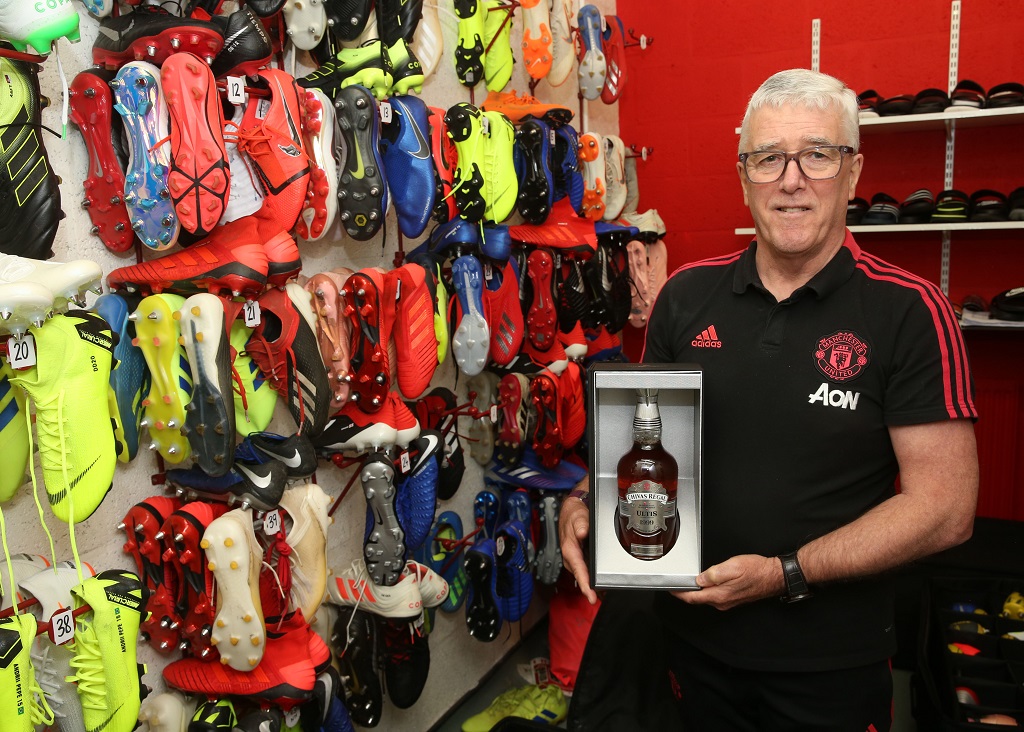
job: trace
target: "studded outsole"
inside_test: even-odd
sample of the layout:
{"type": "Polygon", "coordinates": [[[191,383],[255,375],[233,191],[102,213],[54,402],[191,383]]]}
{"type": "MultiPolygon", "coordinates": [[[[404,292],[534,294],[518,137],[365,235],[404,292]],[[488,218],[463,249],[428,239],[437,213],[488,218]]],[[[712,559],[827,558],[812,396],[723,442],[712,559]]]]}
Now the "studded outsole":
{"type": "Polygon", "coordinates": [[[464,566],[472,592],[466,609],[466,621],[469,634],[480,641],[489,642],[497,638],[502,622],[501,614],[492,589],[493,576],[496,569],[493,555],[471,549],[466,554],[464,566]]]}
{"type": "Polygon", "coordinates": [[[562,432],[558,416],[559,402],[556,378],[546,373],[541,373],[534,378],[530,385],[530,392],[537,416],[537,424],[533,441],[533,447],[543,465],[548,468],[554,468],[559,462],[563,453],[562,432]]]}
{"type": "Polygon", "coordinates": [[[187,299],[180,310],[173,313],[181,332],[179,342],[185,349],[193,375],[193,391],[191,401],[185,405],[186,415],[181,431],[188,439],[195,459],[205,473],[215,478],[229,473],[233,460],[235,433],[233,391],[230,354],[227,335],[224,328],[224,305],[220,299],[210,294],[196,294],[187,299]]]}
{"type": "Polygon", "coordinates": [[[327,15],[322,0],[286,0],[283,9],[287,36],[296,48],[307,51],[315,48],[320,42],[327,28],[327,15]]]}
{"type": "Polygon", "coordinates": [[[485,78],[483,62],[485,49],[483,40],[484,22],[482,15],[482,0],[455,0],[454,9],[458,20],[458,43],[455,53],[455,61],[457,77],[462,84],[472,87],[485,78]]]}
{"type": "Polygon", "coordinates": [[[467,383],[468,390],[476,394],[473,405],[477,409],[482,412],[483,417],[472,420],[467,435],[470,445],[471,456],[481,465],[486,465],[493,456],[495,444],[495,426],[487,413],[496,402],[499,383],[498,376],[486,371],[471,378],[467,383]]]}
{"type": "Polygon", "coordinates": [[[481,157],[483,137],[479,110],[469,104],[459,103],[449,109],[444,118],[448,136],[455,144],[457,159],[457,166],[453,181],[454,196],[460,216],[470,221],[479,221],[484,217],[486,210],[486,202],[483,196],[484,182],[479,163],[481,157]]]}
{"type": "Polygon", "coordinates": [[[303,128],[307,149],[312,152],[312,159],[315,164],[312,168],[305,201],[295,230],[302,239],[312,241],[320,239],[330,227],[337,213],[338,202],[337,197],[337,165],[333,154],[334,138],[336,123],[333,104],[320,89],[306,90],[303,102],[303,128]]]}
{"type": "Polygon", "coordinates": [[[160,85],[160,70],[145,62],[132,62],[122,68],[115,79],[114,94],[117,103],[115,107],[122,117],[127,134],[131,153],[128,169],[124,177],[124,196],[132,228],[145,246],[156,251],[167,249],[175,243],[179,235],[180,225],[167,186],[167,179],[170,163],[170,143],[162,141],[168,137],[165,103],[160,85]]]}
{"type": "Polygon", "coordinates": [[[350,363],[349,384],[352,392],[351,398],[358,401],[363,411],[373,414],[383,406],[390,387],[390,371],[387,344],[382,342],[383,328],[381,306],[382,294],[372,278],[360,271],[350,276],[340,291],[344,303],[342,314],[350,321],[352,340],[350,351],[350,363]]]}
{"type": "Polygon", "coordinates": [[[550,144],[544,128],[535,121],[525,121],[517,133],[517,142],[525,156],[527,171],[520,188],[517,207],[520,213],[529,224],[541,224],[546,220],[550,211],[553,185],[550,167],[550,144]]]}
{"type": "Polygon", "coordinates": [[[157,449],[166,461],[173,464],[182,463],[191,453],[189,442],[180,432],[185,422],[185,407],[190,397],[192,384],[185,376],[185,352],[178,342],[179,333],[173,315],[185,300],[175,294],[146,297],[129,317],[135,324],[137,336],[132,343],[141,348],[151,377],[150,390],[143,400],[144,416],[141,424],[149,429],[152,449],[157,449]]]}
{"type": "Polygon", "coordinates": [[[526,422],[525,413],[529,383],[525,376],[515,373],[509,373],[502,377],[499,387],[499,399],[501,406],[499,413],[498,433],[495,445],[494,456],[497,461],[506,466],[512,466],[518,464],[524,450],[526,422]]]}
{"type": "Polygon", "coordinates": [[[217,610],[211,633],[211,644],[217,647],[221,663],[239,671],[251,671],[262,659],[266,639],[263,614],[259,593],[259,576],[262,563],[262,552],[254,535],[251,512],[237,509],[217,518],[207,527],[200,544],[206,555],[208,569],[213,572],[216,582],[217,610]]]}
{"type": "Polygon", "coordinates": [[[481,265],[470,254],[456,260],[452,267],[452,279],[459,301],[461,316],[452,340],[452,351],[459,369],[469,377],[481,372],[486,364],[490,347],[490,327],[483,313],[482,298],[483,279],[481,265]]]}
{"type": "Polygon", "coordinates": [[[405,551],[404,533],[399,524],[395,508],[396,489],[394,482],[395,472],[391,462],[384,454],[374,453],[367,457],[360,474],[364,494],[374,522],[364,543],[364,554],[367,572],[376,585],[391,586],[396,584],[405,565],[404,559],[405,551]]]}
{"type": "Polygon", "coordinates": [[[562,566],[562,558],[558,533],[558,505],[557,498],[553,495],[544,495],[539,502],[539,518],[541,526],[541,537],[540,546],[536,559],[536,579],[543,584],[552,585],[556,583],[561,572],[562,566]]]}
{"type": "Polygon", "coordinates": [[[134,557],[140,576],[150,590],[155,592],[158,586],[164,582],[164,574],[162,564],[163,547],[156,536],[168,516],[181,507],[181,502],[175,498],[164,496],[151,496],[129,509],[118,528],[126,532],[126,541],[123,547],[124,552],[134,557]]]}
{"type": "Polygon", "coordinates": [[[83,182],[85,197],[82,204],[87,210],[93,224],[92,233],[98,236],[108,249],[115,252],[124,252],[132,247],[134,238],[124,200],[125,177],[114,153],[112,142],[112,121],[113,111],[109,72],[98,70],[86,70],[76,75],[69,88],[69,117],[82,131],[89,157],[88,175],[83,182]]]}
{"type": "Polygon", "coordinates": [[[591,100],[597,99],[601,94],[605,85],[607,66],[601,43],[601,24],[600,11],[592,5],[581,8],[579,15],[579,28],[581,40],[581,55],[579,63],[578,76],[580,90],[585,98],[591,100]]]}
{"type": "Polygon", "coordinates": [[[527,314],[526,324],[529,338],[534,347],[542,351],[548,351],[555,341],[558,320],[553,293],[553,280],[554,262],[549,251],[542,249],[536,249],[529,256],[527,262],[527,271],[532,286],[533,298],[527,314]]]}
{"type": "Polygon", "coordinates": [[[362,86],[352,85],[342,89],[335,102],[337,119],[348,152],[346,164],[342,171],[338,191],[339,202],[338,217],[349,235],[360,242],[373,238],[382,225],[387,202],[387,189],[380,163],[380,121],[376,104],[371,94],[362,86]]]}
{"type": "Polygon", "coordinates": [[[209,236],[222,217],[229,198],[230,187],[229,166],[223,135],[224,121],[221,104],[212,72],[206,63],[192,54],[182,53],[173,56],[164,64],[161,73],[164,94],[170,111],[172,160],[168,180],[168,188],[182,226],[199,236],[209,236]]]}
{"type": "Polygon", "coordinates": [[[178,28],[169,28],[155,35],[145,36],[138,39],[122,52],[116,53],[97,47],[93,47],[93,59],[96,64],[105,66],[110,69],[117,69],[132,60],[145,61],[160,66],[173,54],[188,52],[209,64],[223,48],[224,38],[219,34],[207,28],[182,26],[178,28]]]}
{"type": "Polygon", "coordinates": [[[524,23],[524,32],[522,44],[523,52],[523,61],[530,77],[534,79],[542,79],[546,77],[551,68],[553,60],[552,53],[552,34],[550,28],[550,19],[548,3],[541,0],[532,3],[528,1],[523,3],[524,23]]]}
{"type": "Polygon", "coordinates": [[[149,732],[181,732],[187,729],[195,711],[196,702],[194,698],[184,696],[177,692],[167,692],[156,695],[151,695],[142,700],[138,720],[148,726],[149,732]]]}

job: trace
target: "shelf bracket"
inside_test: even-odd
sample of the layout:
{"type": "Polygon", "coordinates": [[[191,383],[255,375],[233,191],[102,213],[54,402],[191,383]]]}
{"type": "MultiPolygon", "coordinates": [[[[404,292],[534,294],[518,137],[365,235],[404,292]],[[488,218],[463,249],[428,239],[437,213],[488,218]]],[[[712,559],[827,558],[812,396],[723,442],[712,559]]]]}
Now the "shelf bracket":
{"type": "MultiPolygon", "coordinates": [[[[951,94],[956,87],[958,76],[960,29],[961,0],[952,0],[951,5],[950,37],[948,71],[948,90],[951,94]]],[[[953,188],[954,181],[955,133],[956,129],[955,120],[951,120],[946,123],[946,142],[944,176],[944,189],[949,190],[953,188]]],[[[943,293],[948,297],[949,293],[949,280],[951,253],[951,232],[945,230],[942,236],[940,274],[940,287],[943,293]]]]}

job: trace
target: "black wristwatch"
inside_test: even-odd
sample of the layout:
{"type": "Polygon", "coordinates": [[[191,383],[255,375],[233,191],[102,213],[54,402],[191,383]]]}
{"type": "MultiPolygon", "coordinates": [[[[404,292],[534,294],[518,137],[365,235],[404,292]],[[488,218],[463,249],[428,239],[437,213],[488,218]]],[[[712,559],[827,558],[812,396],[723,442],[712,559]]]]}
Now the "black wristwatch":
{"type": "Polygon", "coordinates": [[[786,585],[786,593],[780,597],[781,602],[792,603],[810,598],[813,594],[809,588],[797,559],[797,551],[777,556],[781,562],[786,585]]]}

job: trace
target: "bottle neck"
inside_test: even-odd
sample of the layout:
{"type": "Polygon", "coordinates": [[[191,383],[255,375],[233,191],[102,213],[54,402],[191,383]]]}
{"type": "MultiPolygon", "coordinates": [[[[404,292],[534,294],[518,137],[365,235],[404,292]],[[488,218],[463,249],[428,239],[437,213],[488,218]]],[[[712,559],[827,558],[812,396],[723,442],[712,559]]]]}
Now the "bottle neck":
{"type": "Polygon", "coordinates": [[[642,449],[650,449],[661,445],[661,429],[659,428],[635,429],[633,437],[634,444],[638,446],[642,449]]]}

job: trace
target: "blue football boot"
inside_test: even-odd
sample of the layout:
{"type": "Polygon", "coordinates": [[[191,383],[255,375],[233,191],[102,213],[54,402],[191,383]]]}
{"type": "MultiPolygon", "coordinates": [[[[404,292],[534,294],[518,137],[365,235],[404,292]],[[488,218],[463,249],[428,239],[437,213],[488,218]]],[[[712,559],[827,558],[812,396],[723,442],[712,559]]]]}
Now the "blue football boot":
{"type": "Polygon", "coordinates": [[[480,254],[502,265],[508,261],[511,251],[511,239],[508,225],[494,224],[488,224],[483,227],[483,240],[480,246],[480,254]]]}
{"type": "Polygon", "coordinates": [[[480,641],[489,642],[497,639],[503,620],[501,602],[497,590],[498,569],[495,541],[489,538],[484,538],[467,549],[464,564],[469,583],[469,588],[466,605],[466,621],[469,634],[480,641]]]}
{"type": "Polygon", "coordinates": [[[547,218],[554,200],[554,181],[551,167],[553,134],[550,126],[542,120],[530,119],[523,122],[516,133],[516,146],[521,156],[521,170],[519,176],[519,191],[517,208],[527,223],[538,225],[543,223],[547,218]]]}
{"type": "Polygon", "coordinates": [[[514,622],[522,618],[529,606],[533,595],[533,575],[532,556],[534,551],[527,527],[517,520],[508,520],[496,529],[495,544],[497,577],[496,586],[502,616],[505,621],[514,622]]]}
{"type": "Polygon", "coordinates": [[[606,81],[607,65],[602,46],[602,22],[600,10],[594,4],[584,4],[578,12],[578,26],[583,50],[583,54],[579,61],[578,76],[580,91],[585,99],[594,100],[600,97],[606,81]]]}
{"type": "Polygon", "coordinates": [[[142,400],[149,389],[147,384],[149,376],[141,349],[132,344],[133,334],[129,333],[129,307],[124,298],[116,294],[105,294],[97,298],[94,309],[107,323],[118,338],[113,354],[119,365],[110,372],[110,385],[117,408],[117,421],[120,428],[115,444],[120,462],[128,462],[136,457],[139,441],[140,423],[143,417],[142,400]]]}
{"type": "Polygon", "coordinates": [[[480,530],[476,541],[486,538],[493,539],[498,522],[500,506],[498,495],[502,487],[497,483],[485,479],[486,489],[478,492],[474,499],[473,509],[475,526],[480,530]]]}
{"type": "Polygon", "coordinates": [[[483,300],[483,269],[478,259],[471,255],[465,255],[458,258],[452,265],[452,280],[458,300],[458,321],[452,342],[452,349],[458,368],[468,376],[474,376],[482,371],[488,359],[490,343],[490,328],[484,315],[483,300]]]}
{"type": "Polygon", "coordinates": [[[465,600],[468,584],[463,562],[459,556],[460,549],[453,544],[463,539],[463,528],[460,515],[453,511],[445,511],[438,516],[430,532],[430,538],[414,555],[415,560],[429,567],[448,583],[449,591],[447,597],[440,606],[441,611],[452,613],[459,609],[465,600]]]}
{"type": "Polygon", "coordinates": [[[582,210],[585,187],[585,183],[579,161],[578,155],[580,147],[576,130],[569,125],[565,125],[555,130],[554,152],[552,157],[554,186],[553,200],[560,200],[568,196],[573,209],[579,214],[582,210]]]}
{"type": "Polygon", "coordinates": [[[391,122],[383,125],[380,144],[390,193],[397,213],[399,227],[404,237],[417,238],[422,234],[431,216],[435,201],[434,166],[430,144],[430,131],[426,104],[416,96],[392,96],[390,100],[392,115],[391,122]]]}
{"type": "Polygon", "coordinates": [[[167,182],[171,152],[169,139],[168,114],[160,80],[160,69],[146,62],[135,61],[127,64],[119,70],[113,83],[115,101],[114,107],[122,117],[129,144],[130,156],[125,181],[125,202],[133,229],[146,247],[158,251],[167,249],[177,242],[180,230],[180,224],[168,191],[167,182]]]}

